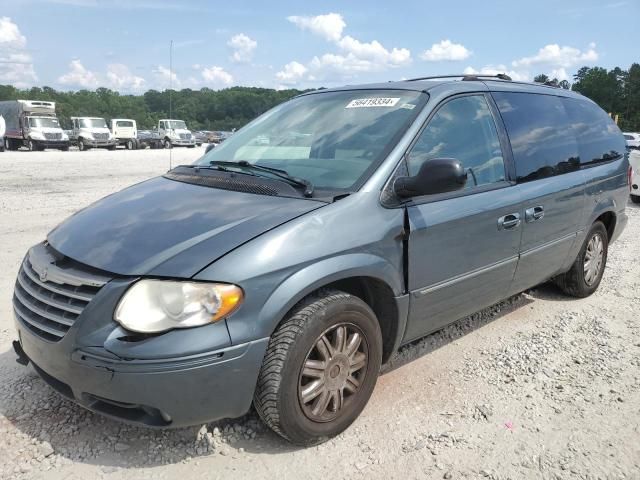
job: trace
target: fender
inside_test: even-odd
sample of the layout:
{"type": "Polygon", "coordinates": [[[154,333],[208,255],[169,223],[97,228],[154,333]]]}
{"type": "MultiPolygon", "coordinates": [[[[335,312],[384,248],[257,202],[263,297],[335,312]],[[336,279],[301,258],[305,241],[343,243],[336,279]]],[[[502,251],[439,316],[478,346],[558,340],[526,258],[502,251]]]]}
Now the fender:
{"type": "MultiPolygon", "coordinates": [[[[342,279],[361,276],[370,277],[383,281],[392,289],[395,297],[402,296],[403,276],[401,269],[394,266],[383,258],[376,255],[365,253],[355,253],[342,255],[322,260],[312,264],[296,272],[279,285],[269,297],[260,313],[258,324],[262,327],[268,329],[267,335],[271,335],[281,320],[293,306],[313,291],[323,286],[342,279]]],[[[401,314],[405,309],[398,308],[401,314]]]]}

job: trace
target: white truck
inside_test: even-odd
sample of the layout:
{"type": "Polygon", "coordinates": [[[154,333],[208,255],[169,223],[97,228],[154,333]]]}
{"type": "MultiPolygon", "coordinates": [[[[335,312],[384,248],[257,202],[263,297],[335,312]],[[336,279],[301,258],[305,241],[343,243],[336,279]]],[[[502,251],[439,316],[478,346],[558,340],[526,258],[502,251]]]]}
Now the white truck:
{"type": "Polygon", "coordinates": [[[131,150],[138,148],[137,129],[137,124],[135,120],[131,119],[111,119],[110,124],[110,129],[112,134],[115,138],[118,145],[124,145],[126,149],[131,150]]]}
{"type": "Polygon", "coordinates": [[[6,123],[6,130],[3,139],[5,150],[16,150],[22,146],[26,147],[31,151],[43,150],[47,148],[54,148],[67,151],[70,143],[67,135],[61,128],[55,113],[55,102],[35,100],[14,100],[0,102],[0,112],[6,123]]]}
{"type": "Polygon", "coordinates": [[[107,148],[111,150],[115,149],[117,145],[117,140],[109,129],[104,118],[96,117],[71,117],[72,128],[69,132],[70,141],[77,146],[80,152],[92,148],[107,148]]]}
{"type": "Polygon", "coordinates": [[[193,149],[196,145],[196,141],[195,137],[187,127],[183,120],[165,119],[159,120],[157,129],[159,137],[162,139],[164,148],[171,148],[175,146],[186,146],[193,149]]]}

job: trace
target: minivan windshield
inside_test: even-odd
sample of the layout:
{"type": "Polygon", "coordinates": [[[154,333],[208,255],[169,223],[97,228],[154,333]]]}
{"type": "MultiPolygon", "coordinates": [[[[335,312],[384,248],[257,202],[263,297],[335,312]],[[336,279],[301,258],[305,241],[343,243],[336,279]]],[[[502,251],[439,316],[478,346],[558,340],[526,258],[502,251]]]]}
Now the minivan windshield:
{"type": "Polygon", "coordinates": [[[291,176],[307,180],[317,188],[336,190],[348,190],[365,178],[391,150],[427,100],[427,94],[415,91],[393,90],[350,90],[343,91],[315,93],[295,98],[270,110],[237,132],[196,162],[200,165],[208,165],[217,162],[247,162],[256,165],[284,170],[291,176]]]}
{"type": "Polygon", "coordinates": [[[107,128],[107,125],[105,120],[101,118],[85,118],[79,120],[80,128],[107,128]]]}
{"type": "Polygon", "coordinates": [[[29,123],[30,127],[43,128],[60,128],[60,126],[57,118],[47,117],[29,117],[29,123]]]}

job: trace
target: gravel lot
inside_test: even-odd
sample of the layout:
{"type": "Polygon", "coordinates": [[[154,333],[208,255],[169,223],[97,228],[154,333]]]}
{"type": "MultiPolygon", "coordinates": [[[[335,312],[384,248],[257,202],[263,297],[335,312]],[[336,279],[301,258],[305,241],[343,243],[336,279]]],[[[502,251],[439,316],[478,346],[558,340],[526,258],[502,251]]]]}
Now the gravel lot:
{"type": "MultiPolygon", "coordinates": [[[[612,247],[604,280],[596,294],[585,300],[566,299],[553,286],[543,285],[461,321],[401,351],[385,369],[369,404],[358,421],[343,435],[319,447],[304,449],[292,447],[266,429],[252,412],[241,419],[179,430],[153,431],[108,421],[60,398],[31,371],[16,364],[9,344],[14,338],[11,302],[13,282],[26,248],[44,238],[49,229],[76,210],[105,195],[137,181],[159,174],[168,169],[169,151],[147,151],[32,152],[0,152],[0,354],[0,478],[73,479],[94,478],[123,479],[157,478],[353,478],[626,479],[640,479],[640,207],[628,204],[629,225],[621,238],[612,247]]],[[[189,163],[203,153],[203,149],[173,149],[173,164],[189,163]]]]}

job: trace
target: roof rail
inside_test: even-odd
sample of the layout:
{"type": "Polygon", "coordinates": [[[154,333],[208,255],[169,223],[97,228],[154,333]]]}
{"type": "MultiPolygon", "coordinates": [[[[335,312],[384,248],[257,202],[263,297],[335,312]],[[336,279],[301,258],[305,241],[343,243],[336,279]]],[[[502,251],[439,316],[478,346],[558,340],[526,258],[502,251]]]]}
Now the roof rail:
{"type": "Polygon", "coordinates": [[[417,81],[434,79],[453,78],[462,78],[463,81],[468,81],[479,80],[482,78],[496,78],[502,80],[508,81],[512,81],[512,78],[507,75],[503,73],[493,75],[485,74],[462,74],[440,75],[435,76],[419,77],[406,80],[404,81],[417,81]]]}

